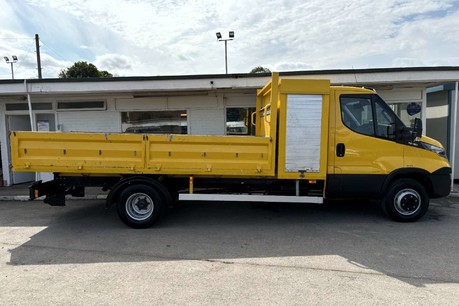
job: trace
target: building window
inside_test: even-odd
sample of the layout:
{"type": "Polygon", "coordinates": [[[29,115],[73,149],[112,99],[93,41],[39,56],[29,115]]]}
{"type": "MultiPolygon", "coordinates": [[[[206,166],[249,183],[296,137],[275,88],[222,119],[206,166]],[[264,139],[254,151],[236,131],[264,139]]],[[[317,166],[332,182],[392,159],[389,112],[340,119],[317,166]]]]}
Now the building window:
{"type": "Polygon", "coordinates": [[[252,115],[255,111],[255,108],[242,108],[240,107],[236,108],[226,108],[226,135],[255,135],[255,128],[252,124],[252,115]]]}
{"type": "Polygon", "coordinates": [[[140,133],[163,134],[188,134],[187,113],[184,109],[181,111],[149,111],[123,112],[121,113],[122,123],[122,131],[128,133],[140,133]]]}
{"type": "MultiPolygon", "coordinates": [[[[6,106],[6,111],[17,111],[28,110],[28,104],[26,103],[7,103],[6,106]]],[[[32,109],[35,110],[51,110],[52,108],[52,103],[32,103],[32,109]]]]}
{"type": "Polygon", "coordinates": [[[58,110],[81,110],[85,109],[96,110],[105,110],[105,101],[74,101],[72,102],[58,102],[57,107],[58,110]]]}

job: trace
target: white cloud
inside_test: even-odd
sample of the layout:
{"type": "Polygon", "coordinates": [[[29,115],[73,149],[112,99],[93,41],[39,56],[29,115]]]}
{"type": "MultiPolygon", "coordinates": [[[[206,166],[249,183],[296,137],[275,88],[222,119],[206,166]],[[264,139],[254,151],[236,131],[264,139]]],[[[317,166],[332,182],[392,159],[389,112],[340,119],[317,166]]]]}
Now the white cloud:
{"type": "Polygon", "coordinates": [[[132,73],[133,63],[138,63],[138,59],[119,54],[104,54],[104,55],[96,57],[95,64],[99,70],[105,70],[113,74],[121,76],[130,74],[132,73]]]}
{"type": "MultiPolygon", "coordinates": [[[[44,44],[42,52],[56,59],[56,66],[83,60],[94,63],[101,69],[121,75],[152,75],[224,73],[224,44],[216,39],[215,32],[219,31],[226,36],[229,30],[235,31],[235,40],[228,42],[228,63],[230,72],[247,72],[260,65],[277,70],[323,69],[404,66],[411,65],[459,65],[459,38],[453,29],[459,28],[459,1],[447,0],[387,0],[383,1],[313,0],[240,0],[226,1],[204,0],[100,0],[96,1],[44,0],[0,0],[0,5],[5,9],[0,14],[0,33],[7,31],[11,37],[32,36],[38,32],[44,44]]],[[[0,45],[7,45],[7,51],[21,50],[26,53],[28,45],[0,39],[0,45]]],[[[67,67],[56,67],[52,65],[46,70],[46,76],[55,77],[55,72],[67,67]]],[[[22,78],[34,74],[26,69],[34,69],[24,64],[22,78]]],[[[0,78],[8,78],[8,69],[0,66],[0,78]]]]}

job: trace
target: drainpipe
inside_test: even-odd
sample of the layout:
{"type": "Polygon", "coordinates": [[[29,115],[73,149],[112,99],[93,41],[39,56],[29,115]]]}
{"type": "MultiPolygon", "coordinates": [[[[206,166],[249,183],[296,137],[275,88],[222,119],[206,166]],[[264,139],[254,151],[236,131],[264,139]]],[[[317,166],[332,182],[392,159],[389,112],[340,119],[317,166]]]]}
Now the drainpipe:
{"type": "Polygon", "coordinates": [[[28,80],[24,79],[24,83],[25,89],[27,96],[28,106],[30,122],[31,127],[31,131],[35,131],[35,127],[33,115],[32,110],[31,97],[28,88],[27,81],[28,80]]]}
{"type": "MultiPolygon", "coordinates": [[[[25,90],[27,95],[28,106],[30,122],[31,127],[31,131],[35,131],[35,127],[32,109],[31,97],[28,88],[27,81],[28,80],[24,79],[25,90]]],[[[37,172],[35,172],[35,180],[36,182],[39,178],[39,173],[37,172]]]]}

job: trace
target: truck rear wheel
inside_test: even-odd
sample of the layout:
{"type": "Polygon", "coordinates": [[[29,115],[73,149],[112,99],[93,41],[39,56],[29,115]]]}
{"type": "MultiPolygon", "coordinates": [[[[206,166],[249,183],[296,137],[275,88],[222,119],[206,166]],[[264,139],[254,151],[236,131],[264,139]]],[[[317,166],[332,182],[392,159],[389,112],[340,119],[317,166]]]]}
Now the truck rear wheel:
{"type": "Polygon", "coordinates": [[[429,197],[425,188],[423,185],[416,181],[411,179],[399,179],[391,184],[385,197],[382,202],[383,211],[391,218],[397,221],[404,222],[413,222],[419,219],[427,212],[429,205],[429,197]]]}
{"type": "Polygon", "coordinates": [[[165,205],[159,193],[153,188],[149,186],[141,184],[136,184],[128,187],[121,192],[117,206],[117,211],[120,218],[126,225],[135,228],[146,228],[152,226],[162,214],[165,208],[165,205]]]}

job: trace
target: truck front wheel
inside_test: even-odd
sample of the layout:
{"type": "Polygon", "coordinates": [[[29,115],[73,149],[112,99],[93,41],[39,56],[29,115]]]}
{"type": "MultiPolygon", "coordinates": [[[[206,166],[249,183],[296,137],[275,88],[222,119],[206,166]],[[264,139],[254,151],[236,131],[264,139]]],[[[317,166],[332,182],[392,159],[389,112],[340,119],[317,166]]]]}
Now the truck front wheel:
{"type": "Polygon", "coordinates": [[[117,211],[120,218],[126,225],[135,228],[146,228],[153,225],[161,215],[164,210],[165,206],[159,193],[153,188],[149,186],[141,184],[137,184],[128,187],[121,192],[117,206],[117,211]]]}
{"type": "Polygon", "coordinates": [[[424,186],[415,180],[409,179],[399,179],[391,184],[383,201],[382,204],[383,211],[391,218],[397,221],[404,222],[413,222],[419,219],[427,212],[429,205],[429,197],[424,186]]]}

